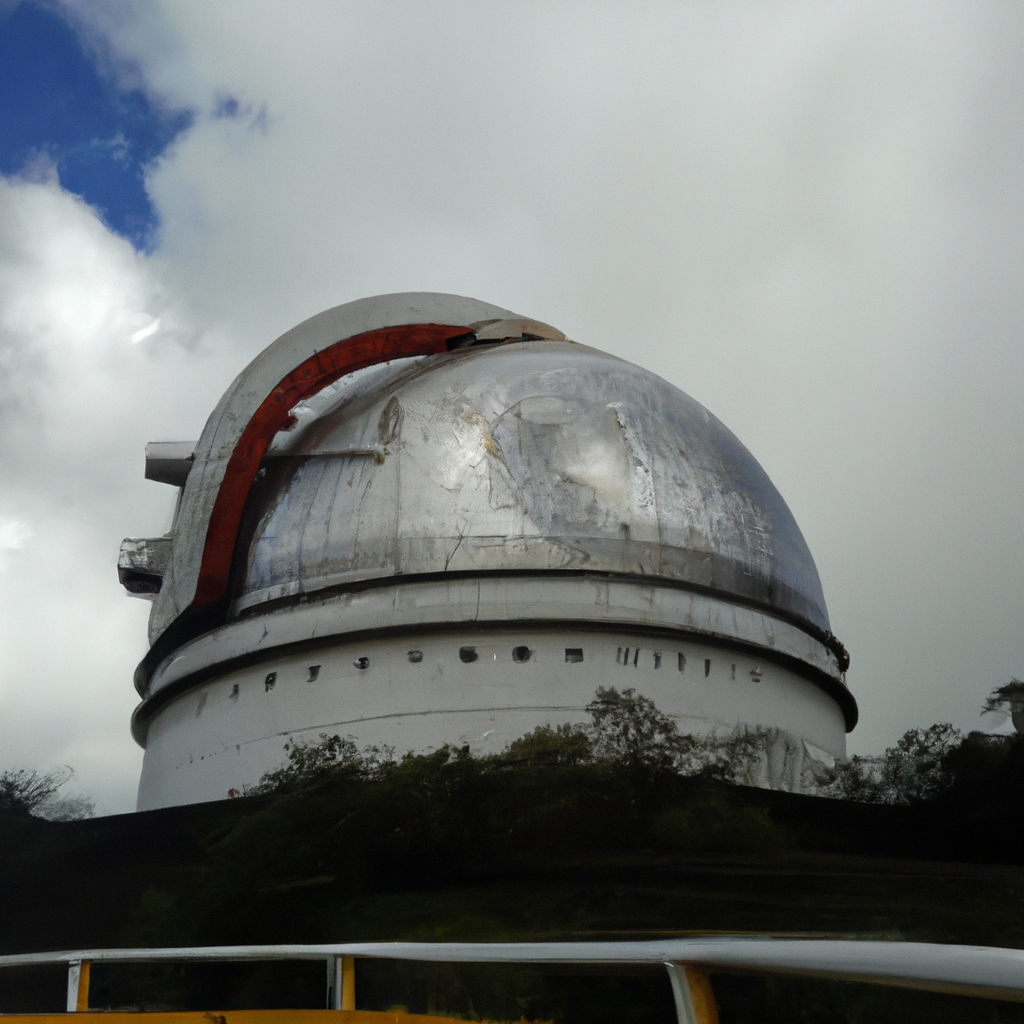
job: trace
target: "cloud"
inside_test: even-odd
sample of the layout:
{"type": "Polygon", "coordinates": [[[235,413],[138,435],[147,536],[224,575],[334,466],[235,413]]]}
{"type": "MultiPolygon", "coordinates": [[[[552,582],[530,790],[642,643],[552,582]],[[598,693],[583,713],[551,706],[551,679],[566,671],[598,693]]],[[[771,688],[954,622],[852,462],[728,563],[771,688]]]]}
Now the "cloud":
{"type": "Polygon", "coordinates": [[[0,181],[0,479],[0,689],[4,710],[3,746],[6,763],[45,767],[67,763],[77,768],[82,788],[93,791],[102,809],[131,808],[140,754],[127,734],[128,717],[136,700],[130,678],[144,651],[148,604],[126,598],[117,583],[115,566],[119,541],[127,534],[159,535],[168,527],[173,491],[143,480],[143,451],[146,440],[197,431],[224,381],[218,377],[216,356],[186,324],[160,282],[156,267],[103,225],[92,209],[51,182],[0,181]],[[216,382],[206,391],[189,378],[210,370],[216,382]],[[132,339],[149,332],[142,345],[132,339]]]}
{"type": "Polygon", "coordinates": [[[0,518],[0,572],[5,568],[5,554],[22,548],[27,540],[32,536],[33,530],[30,524],[15,518],[0,518]]]}

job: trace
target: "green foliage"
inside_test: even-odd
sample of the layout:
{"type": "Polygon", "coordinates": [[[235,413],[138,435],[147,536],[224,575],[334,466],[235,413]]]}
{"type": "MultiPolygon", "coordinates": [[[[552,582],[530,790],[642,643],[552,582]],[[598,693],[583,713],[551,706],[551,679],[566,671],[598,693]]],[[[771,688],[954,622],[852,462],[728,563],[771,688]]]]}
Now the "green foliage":
{"type": "Polygon", "coordinates": [[[1018,734],[1024,733],[1024,681],[1012,677],[1010,682],[993,690],[987,699],[983,708],[983,712],[999,712],[1010,716],[1018,734]]]}
{"type": "Polygon", "coordinates": [[[1020,787],[1020,755],[1022,744],[1022,737],[1015,735],[989,735],[973,731],[954,749],[949,752],[946,761],[946,769],[953,779],[951,790],[974,793],[976,797],[984,793],[992,795],[1006,795],[1009,791],[1020,787]]]}
{"type": "Polygon", "coordinates": [[[955,753],[964,743],[963,734],[948,723],[937,723],[926,729],[909,730],[879,758],[853,757],[830,768],[823,767],[818,774],[819,791],[824,795],[867,802],[890,804],[913,804],[937,799],[950,790],[955,780],[955,753]]]}
{"type": "Polygon", "coordinates": [[[671,775],[696,775],[721,781],[745,782],[773,731],[738,729],[724,737],[681,736],[674,720],[658,708],[653,700],[630,689],[600,688],[587,708],[592,724],[543,725],[511,742],[500,754],[472,757],[468,748],[445,747],[431,755],[408,754],[397,761],[391,748],[370,746],[359,749],[353,737],[321,734],[317,742],[293,741],[285,744],[287,764],[264,775],[248,795],[290,792],[330,779],[363,782],[420,779],[421,784],[440,767],[461,764],[464,773],[472,760],[475,771],[485,773],[525,767],[544,771],[591,765],[624,770],[635,778],[671,775]]]}
{"type": "Polygon", "coordinates": [[[466,748],[445,747],[431,756],[409,754],[397,761],[391,748],[367,746],[360,750],[352,737],[321,734],[317,742],[292,741],[285,744],[287,764],[262,776],[259,783],[246,792],[250,795],[291,792],[328,779],[365,782],[394,780],[396,784],[409,783],[415,778],[423,786],[437,785],[436,772],[444,766],[446,776],[459,764],[464,774],[472,760],[475,771],[484,773],[523,765],[540,770],[602,763],[625,768],[635,773],[674,772],[678,759],[686,752],[693,756],[693,739],[681,737],[674,721],[658,709],[654,702],[630,689],[599,688],[588,708],[592,725],[544,725],[511,742],[501,754],[473,758],[466,748]]]}
{"type": "Polygon", "coordinates": [[[786,830],[773,821],[767,809],[744,805],[722,787],[702,787],[681,804],[668,807],[654,822],[653,834],[660,845],[670,850],[696,856],[715,854],[775,854],[790,848],[794,844],[786,830]]]}
{"type": "Polygon", "coordinates": [[[817,773],[818,792],[823,796],[866,803],[881,803],[877,772],[877,759],[854,755],[846,760],[838,760],[832,765],[819,765],[817,773]]]}
{"type": "Polygon", "coordinates": [[[273,792],[285,792],[313,784],[329,776],[364,782],[384,777],[395,765],[393,748],[369,746],[360,751],[352,738],[320,733],[319,742],[311,743],[299,740],[286,742],[283,747],[287,753],[287,763],[280,768],[264,774],[257,785],[247,790],[247,795],[258,795],[273,792]]]}
{"type": "Polygon", "coordinates": [[[1011,714],[1015,708],[1024,705],[1024,681],[1012,677],[1010,682],[994,689],[986,700],[982,712],[1002,712],[1006,714],[1011,714]]]}
{"type": "Polygon", "coordinates": [[[905,733],[893,748],[887,749],[883,757],[880,776],[881,803],[912,803],[934,799],[950,788],[953,778],[949,762],[951,753],[963,743],[963,734],[948,723],[937,723],[926,729],[913,729],[905,733]]]}
{"type": "Polygon", "coordinates": [[[762,764],[768,757],[768,750],[785,737],[779,729],[739,726],[726,735],[684,736],[680,738],[680,749],[675,763],[678,774],[738,785],[757,785],[762,764]]]}
{"type": "Polygon", "coordinates": [[[524,763],[534,767],[544,766],[551,767],[577,765],[591,762],[594,757],[594,742],[586,728],[578,725],[563,724],[559,726],[542,725],[510,743],[505,752],[504,760],[514,763],[524,763]]]}
{"type": "Polygon", "coordinates": [[[637,693],[633,687],[620,692],[613,688],[598,687],[594,699],[586,706],[592,720],[591,732],[595,756],[623,766],[635,772],[666,772],[674,770],[677,758],[682,749],[681,737],[674,721],[658,709],[653,700],[637,693]]]}
{"type": "MultiPolygon", "coordinates": [[[[673,719],[635,689],[601,688],[587,707],[591,724],[544,725],[515,740],[501,753],[475,757],[468,748],[445,747],[430,755],[408,754],[397,760],[391,748],[370,746],[360,749],[352,737],[321,734],[317,742],[292,741],[286,744],[287,764],[264,775],[250,794],[288,793],[324,783],[382,783],[393,789],[396,799],[447,796],[483,785],[490,774],[519,771],[523,797],[510,812],[523,821],[544,817],[543,812],[526,808],[527,798],[563,811],[575,798],[566,790],[552,803],[552,773],[580,771],[586,767],[628,788],[634,801],[666,779],[684,777],[742,785],[762,785],[770,760],[803,755],[801,748],[777,729],[739,727],[724,735],[682,735],[673,719]]],[[[909,730],[879,758],[854,756],[828,765],[813,761],[802,773],[819,795],[867,803],[905,805],[926,803],[949,795],[958,777],[998,770],[995,763],[1004,755],[999,742],[968,741],[949,724],[939,723],[924,729],[909,730]]],[[[678,820],[673,835],[692,832],[678,820]]]]}
{"type": "Polygon", "coordinates": [[[0,773],[0,812],[59,821],[75,820],[93,816],[94,804],[84,796],[58,797],[57,792],[75,776],[74,770],[67,765],[47,772],[23,769],[7,770],[0,773]]]}

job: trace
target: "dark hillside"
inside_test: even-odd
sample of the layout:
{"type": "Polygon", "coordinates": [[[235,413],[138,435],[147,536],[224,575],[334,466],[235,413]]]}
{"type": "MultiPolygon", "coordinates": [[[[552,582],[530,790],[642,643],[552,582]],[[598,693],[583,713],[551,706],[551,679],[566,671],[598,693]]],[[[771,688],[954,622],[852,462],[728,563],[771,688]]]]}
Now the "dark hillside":
{"type": "Polygon", "coordinates": [[[671,776],[639,776],[625,768],[596,763],[491,771],[472,759],[449,753],[407,761],[381,782],[332,777],[294,792],[59,824],[16,816],[0,816],[0,940],[4,952],[95,946],[392,939],[494,939],[717,930],[860,932],[1024,947],[1024,874],[1015,862],[1013,813],[999,815],[995,838],[956,808],[876,806],[739,788],[671,776]]]}

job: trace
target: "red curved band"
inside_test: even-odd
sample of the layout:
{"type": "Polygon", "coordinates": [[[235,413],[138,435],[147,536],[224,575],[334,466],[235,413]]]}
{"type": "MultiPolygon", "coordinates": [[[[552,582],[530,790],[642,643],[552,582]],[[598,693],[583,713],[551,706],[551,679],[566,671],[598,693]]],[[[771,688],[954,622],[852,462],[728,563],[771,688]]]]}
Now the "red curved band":
{"type": "Polygon", "coordinates": [[[350,372],[397,358],[446,352],[449,340],[472,333],[471,327],[430,324],[415,324],[373,330],[341,341],[317,353],[293,369],[266,397],[244,429],[230,458],[210,516],[195,595],[191,607],[200,608],[227,596],[234,550],[246,501],[262,459],[275,435],[285,425],[294,406],[350,372]]]}

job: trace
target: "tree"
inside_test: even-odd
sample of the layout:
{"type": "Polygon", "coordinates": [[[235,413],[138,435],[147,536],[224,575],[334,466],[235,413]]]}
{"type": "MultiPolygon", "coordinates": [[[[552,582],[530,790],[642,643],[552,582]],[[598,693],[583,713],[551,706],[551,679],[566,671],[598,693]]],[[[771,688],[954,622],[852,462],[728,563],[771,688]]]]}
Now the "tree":
{"type": "Polygon", "coordinates": [[[347,778],[353,781],[371,781],[380,778],[395,766],[392,748],[369,746],[360,751],[353,738],[321,733],[317,743],[298,740],[286,742],[283,747],[287,753],[287,764],[263,775],[257,785],[246,790],[247,795],[251,795],[290,790],[307,786],[327,777],[347,778]]]}
{"type": "Polygon", "coordinates": [[[614,688],[598,687],[594,699],[586,706],[593,723],[590,730],[593,742],[593,750],[597,757],[620,763],[635,771],[648,772],[673,770],[683,745],[676,723],[666,714],[659,710],[653,700],[637,693],[632,687],[619,692],[614,688]]]}
{"type": "Polygon", "coordinates": [[[0,812],[60,821],[73,820],[90,817],[94,814],[94,804],[85,796],[57,797],[57,793],[76,773],[68,765],[46,772],[25,769],[7,770],[0,774],[0,812]]]}
{"type": "Polygon", "coordinates": [[[948,723],[937,723],[926,729],[907,730],[894,747],[887,749],[882,759],[880,777],[882,802],[907,804],[933,799],[949,788],[954,778],[949,765],[949,755],[963,743],[963,734],[948,723]]]}
{"type": "Polygon", "coordinates": [[[1010,682],[993,690],[985,702],[983,712],[1001,712],[1011,717],[1015,728],[1018,733],[1024,733],[1024,681],[1012,677],[1010,682]]]}
{"type": "Polygon", "coordinates": [[[889,747],[881,757],[853,757],[822,770],[818,776],[819,792],[823,795],[875,803],[910,804],[935,799],[948,791],[955,780],[955,754],[964,743],[963,734],[948,723],[936,723],[928,728],[907,730],[894,747],[889,747]]]}
{"type": "Polygon", "coordinates": [[[556,727],[543,725],[511,742],[502,756],[508,761],[525,763],[533,767],[549,767],[585,764],[593,759],[593,742],[585,726],[564,724],[556,727]]]}

